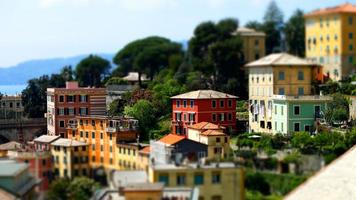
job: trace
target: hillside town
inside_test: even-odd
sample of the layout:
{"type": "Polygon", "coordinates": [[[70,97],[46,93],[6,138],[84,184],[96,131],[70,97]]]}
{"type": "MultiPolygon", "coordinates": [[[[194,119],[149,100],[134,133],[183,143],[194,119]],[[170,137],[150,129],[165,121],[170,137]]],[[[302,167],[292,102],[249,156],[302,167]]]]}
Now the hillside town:
{"type": "Polygon", "coordinates": [[[191,58],[185,58],[178,44],[156,37],[134,41],[118,52],[112,61],[119,66],[108,75],[98,74],[94,71],[110,63],[94,54],[80,62],[75,70],[66,65],[61,73],[30,80],[26,89],[19,95],[13,96],[0,93],[0,200],[60,199],[123,200],[192,200],[299,199],[356,199],[353,174],[356,152],[356,42],[356,5],[347,3],[328,8],[319,8],[302,15],[304,36],[298,39],[305,44],[305,52],[292,52],[280,47],[271,49],[268,45],[271,36],[256,24],[252,27],[233,26],[233,32],[229,21],[224,21],[220,24],[204,24],[196,29],[195,34],[206,27],[224,27],[229,32],[215,42],[212,51],[207,53],[203,49],[211,44],[199,37],[207,33],[196,34],[189,42],[189,52],[193,52],[191,58]],[[232,52],[238,42],[239,52],[232,52]],[[147,51],[145,55],[137,53],[147,51]]]}

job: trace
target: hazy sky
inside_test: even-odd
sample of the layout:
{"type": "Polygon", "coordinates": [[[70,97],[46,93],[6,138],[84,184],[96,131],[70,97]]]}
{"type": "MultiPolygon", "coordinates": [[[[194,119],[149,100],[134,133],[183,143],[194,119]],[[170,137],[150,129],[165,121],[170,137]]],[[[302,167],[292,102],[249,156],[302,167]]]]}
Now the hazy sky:
{"type": "MultiPolygon", "coordinates": [[[[42,58],[63,57],[89,53],[110,53],[115,52],[132,40],[152,35],[164,36],[176,41],[188,40],[191,36],[194,28],[199,22],[210,20],[216,21],[226,17],[233,17],[239,19],[241,25],[251,20],[261,20],[269,0],[0,0],[0,66],[9,66],[25,60],[42,58]]],[[[307,12],[320,7],[331,6],[346,2],[342,0],[276,0],[285,15],[285,19],[289,17],[296,8],[300,8],[307,12]]],[[[348,1],[356,4],[356,0],[348,1]]]]}

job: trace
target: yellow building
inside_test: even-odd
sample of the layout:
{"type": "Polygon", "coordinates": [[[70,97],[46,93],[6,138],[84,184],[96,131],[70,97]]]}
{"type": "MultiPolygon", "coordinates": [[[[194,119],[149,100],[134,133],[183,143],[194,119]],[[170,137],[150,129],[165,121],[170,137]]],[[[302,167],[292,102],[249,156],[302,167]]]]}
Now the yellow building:
{"type": "Polygon", "coordinates": [[[148,164],[148,160],[145,159],[148,158],[141,153],[144,153],[139,151],[148,146],[148,144],[128,143],[120,143],[116,145],[117,151],[116,158],[118,161],[116,169],[123,170],[135,170],[139,169],[142,170],[146,170],[148,164]]]}
{"type": "Polygon", "coordinates": [[[239,35],[241,38],[243,46],[242,50],[244,55],[244,60],[247,64],[247,62],[251,62],[265,56],[266,52],[265,51],[265,39],[266,35],[262,32],[258,32],[253,29],[249,29],[244,27],[239,27],[234,34],[239,35]]]}
{"type": "Polygon", "coordinates": [[[85,176],[89,175],[89,168],[88,145],[87,143],[69,139],[61,138],[51,143],[51,153],[53,157],[53,165],[55,176],[62,177],[66,177],[71,178],[77,176],[85,176]]]}
{"type": "Polygon", "coordinates": [[[199,200],[243,200],[245,191],[244,188],[244,174],[242,168],[236,167],[234,163],[226,163],[223,162],[198,165],[200,164],[190,164],[178,166],[174,164],[154,165],[149,168],[149,182],[164,182],[166,187],[198,187],[199,191],[199,200]]]}
{"type": "Polygon", "coordinates": [[[125,200],[162,200],[163,194],[163,184],[159,183],[137,183],[135,184],[129,185],[124,187],[122,191],[123,195],[125,198],[125,200]]]}
{"type": "Polygon", "coordinates": [[[145,147],[139,151],[139,154],[137,162],[138,162],[139,169],[141,169],[147,171],[148,171],[149,163],[150,151],[150,149],[151,151],[150,146],[147,146],[145,147]]]}
{"type": "Polygon", "coordinates": [[[278,53],[276,54],[272,54],[250,63],[246,65],[249,75],[248,74],[249,90],[249,120],[250,132],[273,133],[272,125],[273,99],[273,95],[298,96],[314,94],[313,83],[320,78],[320,66],[311,63],[306,60],[284,53],[278,53]]]}
{"type": "Polygon", "coordinates": [[[188,128],[188,139],[208,145],[207,158],[208,159],[214,159],[227,158],[228,154],[229,154],[230,150],[229,136],[224,133],[225,127],[224,127],[207,122],[200,122],[200,123],[192,125],[188,128]]]}
{"type": "Polygon", "coordinates": [[[344,77],[356,72],[355,62],[356,60],[356,6],[348,3],[334,7],[321,9],[313,11],[305,15],[306,49],[306,57],[313,62],[318,63],[324,66],[323,72],[331,78],[335,80],[339,80],[344,77]]]}

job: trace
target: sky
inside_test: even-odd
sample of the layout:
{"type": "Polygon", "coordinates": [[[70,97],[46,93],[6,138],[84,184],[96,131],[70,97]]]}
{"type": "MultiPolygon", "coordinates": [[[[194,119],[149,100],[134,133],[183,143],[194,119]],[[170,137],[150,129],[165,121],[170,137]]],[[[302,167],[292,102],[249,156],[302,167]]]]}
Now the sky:
{"type": "MultiPolygon", "coordinates": [[[[232,17],[239,20],[240,26],[251,20],[261,20],[270,0],[0,0],[0,67],[12,66],[27,60],[64,57],[93,53],[114,53],[131,41],[153,35],[163,36],[175,41],[182,41],[189,40],[197,24],[201,22],[210,20],[215,22],[226,17],[232,17]]],[[[307,12],[323,7],[333,6],[347,2],[342,0],[276,0],[286,19],[298,8],[307,12]]],[[[349,0],[348,2],[356,4],[356,0],[349,0]]]]}

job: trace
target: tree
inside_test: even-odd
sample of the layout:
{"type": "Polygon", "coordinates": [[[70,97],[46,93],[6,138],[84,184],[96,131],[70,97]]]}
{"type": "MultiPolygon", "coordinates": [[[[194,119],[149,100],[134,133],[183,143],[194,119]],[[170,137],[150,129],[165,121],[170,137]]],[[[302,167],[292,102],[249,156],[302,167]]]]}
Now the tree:
{"type": "Polygon", "coordinates": [[[245,98],[247,89],[245,83],[245,76],[242,67],[243,67],[242,42],[239,35],[235,35],[233,34],[236,30],[238,26],[238,20],[229,18],[221,20],[217,23],[209,22],[204,22],[200,24],[195,28],[193,37],[190,39],[189,44],[188,55],[195,72],[198,71],[209,80],[208,84],[210,88],[227,92],[234,94],[238,93],[241,98],[245,98]],[[228,89],[235,88],[240,87],[240,90],[225,91],[228,89]],[[229,82],[229,88],[224,86],[229,82]],[[235,87],[231,85],[235,83],[235,87]],[[236,78],[236,81],[231,80],[236,78]]]}
{"type": "Polygon", "coordinates": [[[104,78],[109,72],[110,66],[110,62],[98,56],[94,55],[89,55],[89,56],[80,61],[76,67],[76,78],[80,85],[85,86],[93,86],[98,87],[102,85],[102,81],[104,78]]]}
{"type": "Polygon", "coordinates": [[[292,138],[291,143],[294,148],[298,148],[301,152],[310,152],[308,151],[312,150],[313,145],[313,141],[309,133],[305,132],[297,132],[296,134],[295,132],[292,138]]]}
{"type": "Polygon", "coordinates": [[[265,32],[266,36],[266,53],[269,54],[278,51],[280,51],[282,47],[282,39],[283,19],[283,14],[277,4],[274,0],[272,0],[269,4],[265,14],[264,17],[263,28],[261,29],[265,32]]]}
{"type": "Polygon", "coordinates": [[[70,180],[65,178],[63,178],[55,180],[50,184],[49,189],[47,195],[47,199],[50,200],[64,200],[68,199],[68,193],[67,195],[68,189],[68,187],[70,183],[70,180]]]}
{"type": "Polygon", "coordinates": [[[69,193],[70,199],[77,200],[86,200],[91,198],[95,191],[99,188],[99,184],[97,183],[93,180],[86,177],[77,177],[73,179],[69,185],[68,189],[67,189],[69,193]]]}
{"type": "Polygon", "coordinates": [[[305,24],[304,15],[303,11],[297,9],[285,25],[284,32],[286,37],[286,41],[288,52],[295,55],[302,57],[304,57],[305,53],[305,24]]]}
{"type": "Polygon", "coordinates": [[[261,22],[255,21],[249,21],[251,22],[247,22],[245,26],[245,27],[256,30],[257,31],[263,31],[263,24],[259,23],[261,22]]]}
{"type": "Polygon", "coordinates": [[[64,66],[61,70],[60,74],[63,78],[66,81],[70,81],[74,80],[74,72],[72,68],[72,66],[68,65],[70,66],[64,66]]]}
{"type": "Polygon", "coordinates": [[[270,187],[269,183],[268,183],[263,175],[259,173],[255,173],[253,174],[247,174],[246,178],[245,179],[246,188],[250,190],[257,191],[265,195],[269,195],[271,193],[270,190],[271,190],[270,187]]]}
{"type": "Polygon", "coordinates": [[[325,115],[326,121],[330,123],[331,124],[334,122],[340,122],[347,121],[349,117],[349,102],[348,98],[340,94],[337,93],[333,95],[333,100],[328,106],[326,110],[325,115]]]}
{"type": "MultiPolygon", "coordinates": [[[[136,40],[128,44],[116,54],[113,60],[119,67],[113,71],[113,76],[122,76],[126,75],[129,71],[137,71],[139,75],[138,80],[141,87],[141,75],[146,72],[151,79],[160,71],[160,70],[169,66],[169,64],[174,63],[174,59],[179,59],[183,54],[181,45],[177,43],[172,42],[168,39],[162,37],[153,36],[142,39],[136,40]]],[[[174,64],[173,68],[177,66],[174,64]]]]}
{"type": "Polygon", "coordinates": [[[142,99],[136,102],[133,106],[126,106],[124,109],[124,114],[133,117],[139,121],[139,126],[141,134],[143,140],[146,141],[150,138],[148,134],[151,129],[156,125],[156,119],[154,110],[153,105],[150,101],[142,99]]]}

